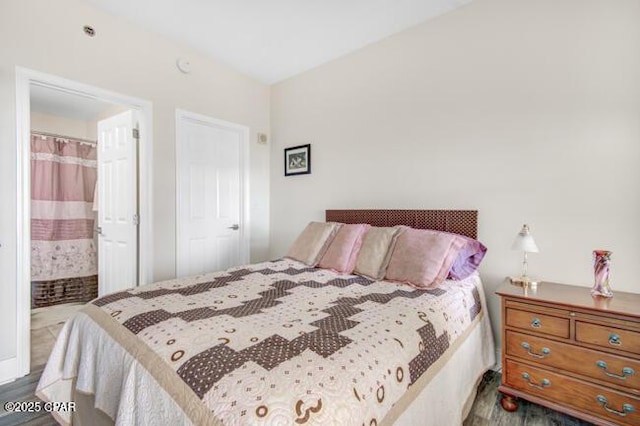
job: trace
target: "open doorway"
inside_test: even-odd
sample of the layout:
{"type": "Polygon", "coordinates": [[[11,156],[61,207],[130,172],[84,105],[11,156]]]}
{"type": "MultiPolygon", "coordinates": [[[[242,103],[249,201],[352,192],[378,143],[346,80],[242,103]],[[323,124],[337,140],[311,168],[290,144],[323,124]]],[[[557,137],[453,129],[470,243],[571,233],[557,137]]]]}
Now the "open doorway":
{"type": "Polygon", "coordinates": [[[150,219],[151,107],[149,103],[56,77],[19,69],[17,90],[18,106],[19,152],[21,169],[19,227],[23,232],[19,239],[18,320],[18,377],[45,363],[58,333],[66,320],[86,302],[102,294],[132,287],[151,281],[150,267],[151,227],[150,219]]]}

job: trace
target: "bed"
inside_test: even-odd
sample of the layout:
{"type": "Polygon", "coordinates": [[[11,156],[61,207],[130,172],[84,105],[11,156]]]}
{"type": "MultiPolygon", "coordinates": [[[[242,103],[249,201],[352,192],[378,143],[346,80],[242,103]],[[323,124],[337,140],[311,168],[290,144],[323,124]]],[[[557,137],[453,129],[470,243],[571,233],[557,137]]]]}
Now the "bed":
{"type": "MultiPolygon", "coordinates": [[[[461,424],[471,405],[479,379],[496,360],[481,280],[476,272],[462,280],[449,280],[434,289],[419,289],[403,284],[308,266],[294,259],[283,259],[238,267],[222,272],[155,283],[98,298],[69,320],[61,331],[38,386],[37,395],[45,401],[76,401],[76,411],[52,413],[61,424],[111,424],[132,425],[306,424],[425,425],[461,424]]],[[[419,229],[433,229],[477,238],[477,211],[446,210],[326,210],[326,221],[349,224],[367,223],[377,227],[404,225],[419,229]]]]}

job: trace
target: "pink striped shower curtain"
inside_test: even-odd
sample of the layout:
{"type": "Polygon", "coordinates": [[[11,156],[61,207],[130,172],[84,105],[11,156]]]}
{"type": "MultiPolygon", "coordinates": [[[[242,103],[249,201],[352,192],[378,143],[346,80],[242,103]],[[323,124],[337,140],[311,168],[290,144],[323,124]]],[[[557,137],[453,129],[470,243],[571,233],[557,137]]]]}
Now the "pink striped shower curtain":
{"type": "Polygon", "coordinates": [[[73,279],[89,277],[88,281],[97,286],[97,257],[93,234],[95,213],[92,209],[97,173],[96,148],[92,145],[71,139],[64,139],[31,134],[31,188],[32,192],[31,211],[31,260],[32,292],[42,298],[43,294],[51,300],[42,302],[38,306],[73,301],[87,301],[70,299],[77,299],[78,288],[64,288],[71,283],[75,287],[84,281],[73,279]],[[36,288],[32,286],[34,282],[40,285],[36,288]]]}

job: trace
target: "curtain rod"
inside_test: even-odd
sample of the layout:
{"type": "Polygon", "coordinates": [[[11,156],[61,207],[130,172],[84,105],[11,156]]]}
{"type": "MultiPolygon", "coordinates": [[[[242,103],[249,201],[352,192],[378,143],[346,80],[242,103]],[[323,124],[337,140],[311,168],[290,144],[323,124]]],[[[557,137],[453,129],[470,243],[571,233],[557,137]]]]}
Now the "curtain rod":
{"type": "Polygon", "coordinates": [[[97,141],[93,140],[85,139],[74,137],[45,132],[37,131],[31,131],[31,133],[40,136],[52,137],[54,138],[63,139],[67,141],[76,141],[93,145],[97,145],[97,141]]]}

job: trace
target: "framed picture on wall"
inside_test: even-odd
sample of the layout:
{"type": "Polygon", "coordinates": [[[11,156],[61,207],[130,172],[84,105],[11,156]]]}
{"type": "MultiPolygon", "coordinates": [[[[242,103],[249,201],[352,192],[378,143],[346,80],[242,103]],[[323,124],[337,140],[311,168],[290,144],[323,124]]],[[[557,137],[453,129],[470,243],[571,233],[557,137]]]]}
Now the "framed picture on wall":
{"type": "Polygon", "coordinates": [[[284,166],[284,172],[285,176],[308,174],[311,174],[311,151],[310,144],[297,146],[284,149],[284,155],[285,159],[284,166]]]}

